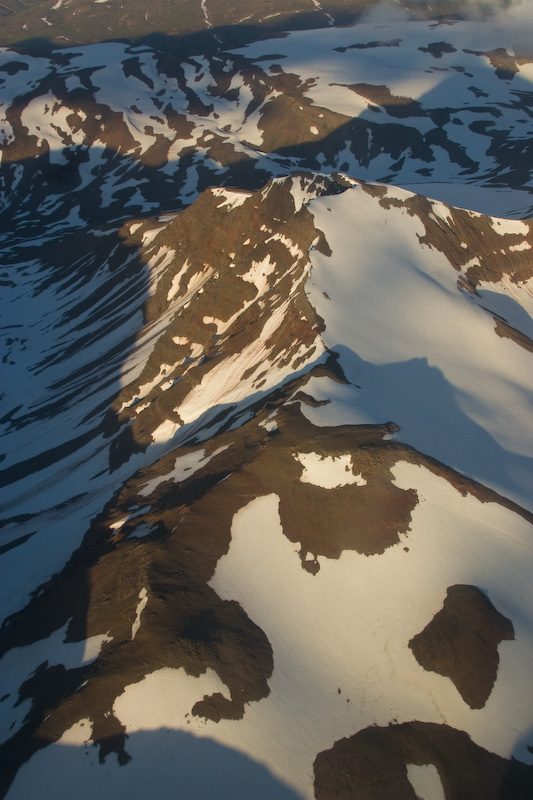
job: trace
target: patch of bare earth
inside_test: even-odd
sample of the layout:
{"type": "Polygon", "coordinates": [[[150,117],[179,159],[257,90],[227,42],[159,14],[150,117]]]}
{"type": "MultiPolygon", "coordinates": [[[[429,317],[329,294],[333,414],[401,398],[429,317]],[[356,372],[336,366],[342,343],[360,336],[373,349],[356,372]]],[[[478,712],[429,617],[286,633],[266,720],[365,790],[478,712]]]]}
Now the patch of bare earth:
{"type": "Polygon", "coordinates": [[[299,146],[308,142],[321,141],[343,127],[349,121],[349,117],[332,111],[326,108],[315,106],[304,96],[306,86],[299,86],[291,91],[274,97],[262,109],[260,121],[258,126],[262,132],[262,142],[261,147],[267,152],[277,151],[288,148],[296,152],[299,146]]]}
{"type": "Polygon", "coordinates": [[[450,586],[443,607],[421,633],[417,634],[408,644],[419,664],[425,669],[450,678],[465,701],[472,708],[483,708],[488,699],[497,677],[499,660],[498,645],[501,641],[515,638],[512,622],[501,615],[486,596],[477,587],[465,585],[450,586]]]}
{"type": "Polygon", "coordinates": [[[480,51],[464,50],[464,52],[487,58],[494,69],[496,77],[502,80],[511,81],[519,71],[518,63],[527,63],[527,61],[517,59],[517,56],[511,56],[505,48],[496,48],[489,51],[480,51]]]}
{"type": "Polygon", "coordinates": [[[350,737],[338,741],[330,750],[320,753],[315,760],[315,795],[318,800],[393,800],[416,800],[417,796],[408,779],[407,766],[434,764],[438,771],[446,800],[528,800],[533,794],[533,768],[513,759],[507,760],[480,747],[464,732],[439,724],[414,721],[386,727],[371,726],[350,737]]]}
{"type": "Polygon", "coordinates": [[[384,85],[377,85],[361,83],[347,85],[349,89],[364,97],[372,103],[385,109],[390,116],[401,118],[409,118],[415,116],[423,116],[425,112],[419,102],[405,96],[393,95],[388,87],[384,85]]]}

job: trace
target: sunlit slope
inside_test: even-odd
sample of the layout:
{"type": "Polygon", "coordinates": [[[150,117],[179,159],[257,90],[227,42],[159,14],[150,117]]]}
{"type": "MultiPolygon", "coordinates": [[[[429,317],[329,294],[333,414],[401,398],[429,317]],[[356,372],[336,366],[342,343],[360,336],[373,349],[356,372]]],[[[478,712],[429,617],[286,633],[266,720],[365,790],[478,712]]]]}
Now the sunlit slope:
{"type": "MultiPolygon", "coordinates": [[[[62,548],[78,546],[89,504],[102,503],[71,559],[4,628],[4,665],[14,684],[6,703],[5,751],[16,767],[35,751],[6,796],[26,797],[45,780],[66,798],[88,768],[87,787],[109,798],[119,790],[142,796],[147,741],[165,753],[176,737],[193,748],[183,767],[185,785],[202,785],[203,740],[249,760],[251,788],[272,773],[271,796],[313,797],[316,755],[373,724],[434,722],[434,747],[441,770],[456,772],[459,756],[445,749],[449,728],[469,734],[478,747],[468,773],[477,785],[489,758],[496,788],[502,759],[529,757],[515,730],[526,734],[531,716],[525,672],[532,648],[527,594],[532,516],[512,500],[528,505],[527,414],[509,415],[499,402],[503,395],[529,396],[528,282],[521,277],[530,243],[529,225],[457,210],[400,190],[303,173],[271,182],[261,192],[209,191],[185,211],[165,221],[127,224],[120,235],[148,276],[143,321],[122,369],[123,386],[105,417],[105,430],[91,441],[85,495],[37,514],[39,503],[50,502],[50,487],[32,493],[36,513],[9,523],[18,537],[37,532],[5,554],[26,591],[36,579],[35,553],[43,552],[61,518],[77,526],[78,535],[64,538],[62,548]],[[458,612],[465,630],[456,636],[453,622],[435,622],[454,586],[460,586],[458,612]],[[102,758],[114,749],[122,768],[108,754],[103,767],[75,747],[83,740],[97,743],[102,758]],[[75,768],[72,784],[52,777],[63,752],[75,768]],[[428,654],[412,644],[430,623],[437,627],[428,654]],[[50,715],[47,682],[52,676],[61,698],[50,715]],[[493,253],[505,251],[505,273],[494,269],[493,253]],[[41,750],[43,744],[60,739],[72,748],[41,750]],[[487,250],[473,260],[471,250],[482,236],[487,250]],[[516,313],[504,324],[499,311],[507,304],[516,313]]],[[[317,775],[317,788],[336,781],[334,757],[317,775]]],[[[38,562],[42,581],[60,561],[58,554],[38,562]]],[[[508,764],[513,791],[530,777],[508,764]]],[[[170,766],[164,759],[160,792],[167,797],[170,766]]],[[[67,491],[68,481],[60,477],[55,491],[67,491]]]]}
{"type": "MultiPolygon", "coordinates": [[[[64,48],[35,57],[8,49],[0,50],[1,462],[0,793],[8,798],[75,797],[254,798],[285,800],[332,797],[527,800],[533,794],[531,742],[532,572],[533,232],[531,228],[531,64],[518,30],[495,24],[372,21],[352,28],[334,28],[327,5],[309,1],[326,26],[232,49],[182,55],[127,41],[64,48]]],[[[221,2],[190,3],[214,39],[221,2]]]]}
{"type": "MultiPolygon", "coordinates": [[[[350,401],[354,421],[374,422],[392,419],[402,428],[397,437],[531,508],[532,396],[533,298],[530,274],[532,236],[528,221],[505,221],[455,209],[397,189],[366,185],[354,187],[338,197],[315,201],[312,206],[316,226],[324,232],[332,254],[313,253],[310,299],[325,323],[324,342],[340,354],[339,362],[352,385],[350,401]]],[[[323,410],[316,411],[317,422],[323,410]]]]}

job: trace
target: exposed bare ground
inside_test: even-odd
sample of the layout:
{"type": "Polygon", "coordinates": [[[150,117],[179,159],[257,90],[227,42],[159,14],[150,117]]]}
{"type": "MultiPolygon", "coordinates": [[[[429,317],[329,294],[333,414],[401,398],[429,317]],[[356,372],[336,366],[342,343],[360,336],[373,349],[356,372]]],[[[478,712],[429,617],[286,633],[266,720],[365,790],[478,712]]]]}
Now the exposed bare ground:
{"type": "Polygon", "coordinates": [[[409,645],[418,662],[426,669],[451,678],[466,703],[472,708],[482,708],[488,700],[497,676],[499,657],[497,647],[501,641],[515,638],[512,623],[498,612],[487,597],[475,586],[456,585],[449,587],[442,610],[438,612],[424,630],[410,641],[409,645]]]}
{"type": "Polygon", "coordinates": [[[415,721],[386,727],[369,726],[348,739],[339,740],[331,749],[320,754],[315,761],[315,793],[317,800],[383,800],[388,797],[397,800],[416,800],[417,795],[408,780],[406,765],[435,765],[441,780],[446,800],[528,800],[533,794],[533,768],[513,759],[507,760],[485,750],[474,743],[467,734],[444,725],[415,721]]]}

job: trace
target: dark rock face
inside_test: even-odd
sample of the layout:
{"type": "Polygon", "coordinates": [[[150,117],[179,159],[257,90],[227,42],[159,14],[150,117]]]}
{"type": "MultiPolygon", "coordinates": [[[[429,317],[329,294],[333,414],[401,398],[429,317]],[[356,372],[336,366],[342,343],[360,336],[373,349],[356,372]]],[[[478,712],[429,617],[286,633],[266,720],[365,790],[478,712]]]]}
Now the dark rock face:
{"type": "Polygon", "coordinates": [[[417,660],[425,669],[450,678],[467,704],[472,708],[482,708],[488,700],[497,676],[499,657],[497,647],[501,641],[514,639],[513,623],[498,612],[487,597],[476,586],[456,585],[449,588],[443,607],[423,631],[408,643],[417,660]]]}
{"type": "Polygon", "coordinates": [[[507,760],[485,750],[474,743],[467,734],[444,725],[415,721],[386,727],[368,727],[351,737],[338,741],[330,750],[320,753],[315,761],[315,795],[318,800],[382,800],[389,797],[398,800],[416,800],[417,796],[409,781],[406,766],[434,764],[437,768],[446,800],[527,800],[533,794],[533,768],[514,760],[507,760]]]}

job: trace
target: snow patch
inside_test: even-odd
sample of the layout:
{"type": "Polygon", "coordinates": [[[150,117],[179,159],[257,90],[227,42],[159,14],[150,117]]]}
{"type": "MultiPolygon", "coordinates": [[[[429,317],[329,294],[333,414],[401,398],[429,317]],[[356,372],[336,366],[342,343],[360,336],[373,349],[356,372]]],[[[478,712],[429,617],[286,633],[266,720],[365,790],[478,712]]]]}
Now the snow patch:
{"type": "Polygon", "coordinates": [[[526,236],[529,234],[529,226],[527,223],[520,220],[502,219],[493,218],[490,221],[493,228],[499,234],[512,234],[526,236]]]}
{"type": "Polygon", "coordinates": [[[167,294],[167,302],[171,301],[175,296],[177,294],[183,273],[191,266],[189,263],[188,259],[186,259],[180,270],[173,277],[171,286],[167,294]]]}
{"type": "Polygon", "coordinates": [[[322,456],[314,451],[309,453],[299,453],[293,456],[304,468],[301,478],[302,482],[308,483],[328,489],[353,484],[364,486],[368,482],[360,475],[354,475],[352,457],[350,453],[337,456],[322,456]]]}
{"type": "Polygon", "coordinates": [[[269,285],[268,278],[271,274],[275,272],[276,267],[276,263],[272,261],[270,255],[267,256],[259,262],[253,261],[248,271],[240,276],[245,282],[253,283],[256,287],[258,294],[262,294],[269,285]]]}
{"type": "Polygon", "coordinates": [[[438,770],[434,764],[414,765],[416,764],[406,764],[407,776],[410,783],[416,794],[417,800],[446,800],[442,784],[438,770]]]}
{"type": "Polygon", "coordinates": [[[185,480],[190,477],[202,467],[206,465],[210,460],[226,450],[230,445],[225,445],[206,455],[205,448],[182,455],[178,455],[174,463],[173,470],[165,475],[157,477],[149,481],[139,490],[139,494],[143,496],[148,496],[162,483],[169,481],[180,482],[185,480]]]}
{"type": "Polygon", "coordinates": [[[259,423],[260,426],[266,429],[270,433],[275,431],[278,430],[278,424],[275,419],[266,419],[259,423]]]}
{"type": "Polygon", "coordinates": [[[218,204],[218,208],[226,207],[229,211],[242,205],[253,193],[249,191],[241,190],[242,191],[235,190],[231,191],[222,187],[212,189],[211,191],[214,196],[223,198],[223,202],[218,204]]]}
{"type": "Polygon", "coordinates": [[[527,241],[525,240],[521,242],[522,243],[511,245],[509,248],[510,251],[515,252],[523,251],[531,249],[531,244],[527,241]]]}
{"type": "Polygon", "coordinates": [[[167,419],[162,422],[151,434],[153,443],[158,444],[163,444],[172,439],[181,426],[181,424],[167,419]]]}
{"type": "Polygon", "coordinates": [[[160,728],[162,720],[167,720],[169,724],[164,727],[185,727],[189,716],[191,732],[202,736],[202,731],[206,726],[206,720],[192,715],[192,709],[196,702],[201,701],[205,695],[219,693],[229,699],[227,687],[210,667],[199,677],[189,676],[183,668],[176,669],[165,667],[147,675],[137,683],[128,685],[122,694],[116,698],[113,708],[114,713],[125,726],[128,734],[143,730],[156,730],[160,728]]]}
{"type": "Polygon", "coordinates": [[[126,523],[139,516],[146,514],[151,508],[151,506],[146,506],[142,508],[134,511],[130,514],[120,519],[109,525],[109,528],[114,531],[115,535],[119,532],[126,523]]]}
{"type": "Polygon", "coordinates": [[[141,623],[141,615],[148,602],[148,596],[146,586],[139,592],[139,602],[136,608],[136,618],[132,626],[132,632],[131,639],[134,640],[140,627],[141,623]]]}

